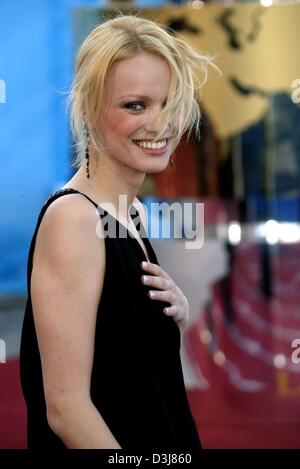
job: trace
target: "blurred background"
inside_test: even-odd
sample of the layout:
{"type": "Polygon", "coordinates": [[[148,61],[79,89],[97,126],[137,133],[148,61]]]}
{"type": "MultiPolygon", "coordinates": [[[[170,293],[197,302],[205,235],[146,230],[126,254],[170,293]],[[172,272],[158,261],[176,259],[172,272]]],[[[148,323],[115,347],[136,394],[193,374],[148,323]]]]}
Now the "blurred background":
{"type": "MultiPolygon", "coordinates": [[[[221,1],[99,0],[0,0],[0,267],[0,448],[26,448],[26,413],[19,380],[18,356],[21,327],[26,300],[26,265],[29,245],[41,207],[51,193],[62,186],[72,175],[72,143],[66,109],[66,98],[71,82],[76,51],[90,30],[107,17],[122,12],[140,12],[143,16],[161,22],[201,50],[212,55],[222,72],[222,77],[212,71],[202,93],[201,140],[183,138],[174,155],[175,164],[161,174],[147,177],[139,195],[146,206],[155,201],[204,203],[205,237],[202,249],[187,250],[183,239],[152,239],[161,264],[177,282],[189,299],[191,319],[182,344],[182,360],[189,401],[205,448],[300,448],[300,137],[300,3],[265,0],[247,2],[228,0],[221,1]]],[[[183,222],[190,226],[196,221],[190,219],[183,222]]]]}

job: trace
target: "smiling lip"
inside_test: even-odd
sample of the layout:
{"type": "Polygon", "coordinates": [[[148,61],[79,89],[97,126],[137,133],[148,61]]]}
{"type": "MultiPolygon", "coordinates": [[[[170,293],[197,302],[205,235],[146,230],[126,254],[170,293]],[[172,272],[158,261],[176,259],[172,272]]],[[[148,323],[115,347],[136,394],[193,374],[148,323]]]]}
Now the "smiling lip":
{"type": "MultiPolygon", "coordinates": [[[[137,141],[133,141],[133,142],[139,149],[148,154],[155,155],[163,155],[168,149],[171,138],[166,138],[165,140],[167,141],[165,146],[161,148],[156,149],[148,148],[144,148],[140,146],[135,143],[137,141]]],[[[143,141],[148,141],[146,140],[140,140],[143,141]]],[[[162,140],[164,140],[163,138],[162,140]]]]}

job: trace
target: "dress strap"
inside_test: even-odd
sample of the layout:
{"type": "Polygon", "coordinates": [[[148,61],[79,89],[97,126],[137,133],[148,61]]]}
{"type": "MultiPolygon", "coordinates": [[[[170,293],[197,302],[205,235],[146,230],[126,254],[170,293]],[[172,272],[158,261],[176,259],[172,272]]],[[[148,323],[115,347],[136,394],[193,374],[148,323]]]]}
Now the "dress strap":
{"type": "MultiPolygon", "coordinates": [[[[99,205],[88,196],[76,189],[68,187],[63,189],[58,190],[51,195],[46,201],[44,205],[45,210],[50,204],[52,202],[56,199],[66,194],[70,194],[75,193],[80,194],[90,201],[94,205],[98,212],[101,218],[107,215],[108,213],[104,208],[99,205]]],[[[132,205],[129,212],[137,230],[142,238],[148,237],[143,224],[141,221],[139,212],[137,208],[133,205],[132,205]]]]}
{"type": "Polygon", "coordinates": [[[77,193],[82,195],[88,199],[96,208],[98,208],[98,204],[91,199],[90,197],[83,193],[75,189],[71,188],[63,188],[65,189],[61,189],[55,192],[47,199],[46,203],[46,205],[51,198],[51,202],[53,198],[54,200],[59,197],[63,195],[68,194],[77,193]]]}

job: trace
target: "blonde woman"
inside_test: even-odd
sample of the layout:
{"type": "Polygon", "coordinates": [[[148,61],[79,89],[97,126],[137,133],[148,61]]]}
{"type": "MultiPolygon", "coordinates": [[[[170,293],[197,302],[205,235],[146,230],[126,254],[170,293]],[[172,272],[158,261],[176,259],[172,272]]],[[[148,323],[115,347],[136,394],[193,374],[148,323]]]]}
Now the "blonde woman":
{"type": "Polygon", "coordinates": [[[41,211],[31,245],[28,262],[28,299],[22,333],[20,364],[22,385],[28,412],[28,448],[97,448],[199,450],[201,446],[185,392],[180,359],[180,336],[188,320],[188,302],[184,295],[165,271],[160,267],[149,240],[142,234],[132,210],[144,221],[143,206],[136,196],[147,173],[158,173],[166,168],[183,133],[199,123],[200,114],[196,93],[201,84],[209,60],[154,22],[135,16],[120,16],[105,22],[92,31],[79,49],[74,80],[70,98],[72,125],[78,152],[76,162],[78,170],[63,188],[48,199],[41,211]],[[128,236],[103,235],[107,225],[115,226],[128,236]],[[120,206],[120,196],[127,201],[120,206]]]}

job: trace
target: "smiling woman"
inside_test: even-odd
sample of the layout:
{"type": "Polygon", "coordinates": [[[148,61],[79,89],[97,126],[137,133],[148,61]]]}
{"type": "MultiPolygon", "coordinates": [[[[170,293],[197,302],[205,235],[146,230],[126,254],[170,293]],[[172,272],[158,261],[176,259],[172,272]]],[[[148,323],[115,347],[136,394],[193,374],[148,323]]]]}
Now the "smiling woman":
{"type": "MultiPolygon", "coordinates": [[[[89,144],[99,150],[105,147],[105,143],[95,125],[102,103],[105,87],[108,82],[108,74],[114,64],[129,59],[135,58],[142,53],[164,62],[164,68],[169,67],[170,83],[163,102],[164,107],[159,119],[159,131],[155,137],[158,139],[163,138],[172,122],[175,139],[178,143],[184,132],[194,126],[197,132],[200,119],[200,111],[198,102],[200,89],[207,79],[207,65],[213,63],[210,59],[188,45],[185,41],[178,37],[170,34],[156,23],[133,16],[120,16],[101,25],[94,29],[81,47],[78,56],[75,77],[70,98],[72,126],[78,150],[75,164],[80,166],[83,160],[87,142],[85,125],[89,126],[89,144]]],[[[131,62],[131,78],[143,73],[142,82],[150,86],[151,92],[159,91],[162,83],[158,82],[158,89],[151,80],[155,67],[150,70],[151,76],[145,75],[142,64],[131,62]]],[[[145,94],[148,98],[148,93],[140,93],[129,79],[130,87],[126,94],[134,93],[132,97],[136,100],[137,94],[145,94]]]]}
{"type": "Polygon", "coordinates": [[[96,134],[101,136],[105,148],[98,152],[96,148],[90,148],[90,175],[97,165],[99,152],[103,159],[109,155],[109,159],[115,158],[132,173],[132,169],[140,175],[135,177],[142,182],[145,173],[157,172],[162,170],[166,167],[175,144],[174,139],[171,143],[171,130],[169,125],[165,134],[158,140],[159,119],[168,95],[171,83],[171,73],[168,64],[161,58],[145,52],[139,52],[138,54],[130,58],[114,62],[110,69],[103,96],[99,105],[99,113],[95,125],[96,134]],[[153,156],[160,156],[162,157],[153,159],[153,156]],[[127,97],[122,97],[127,92],[127,97]]]}
{"type": "Polygon", "coordinates": [[[50,196],[41,210],[31,244],[28,261],[28,297],[22,333],[20,360],[21,380],[28,411],[28,447],[34,448],[119,448],[135,450],[152,449],[198,451],[201,447],[196,427],[188,404],[183,378],[180,357],[181,334],[188,320],[189,308],[185,295],[159,264],[150,242],[145,234],[143,206],[136,196],[146,174],[164,171],[183,133],[199,121],[200,115],[197,94],[201,80],[197,72],[202,71],[204,81],[209,60],[155,23],[135,16],[120,16],[102,24],[92,31],[79,50],[73,86],[70,96],[72,126],[78,150],[76,161],[79,170],[63,188],[50,196]],[[111,217],[126,236],[112,235],[100,236],[98,226],[111,217]],[[118,218],[109,212],[108,205],[118,208],[118,218]],[[127,202],[119,206],[120,197],[127,202]]]}

